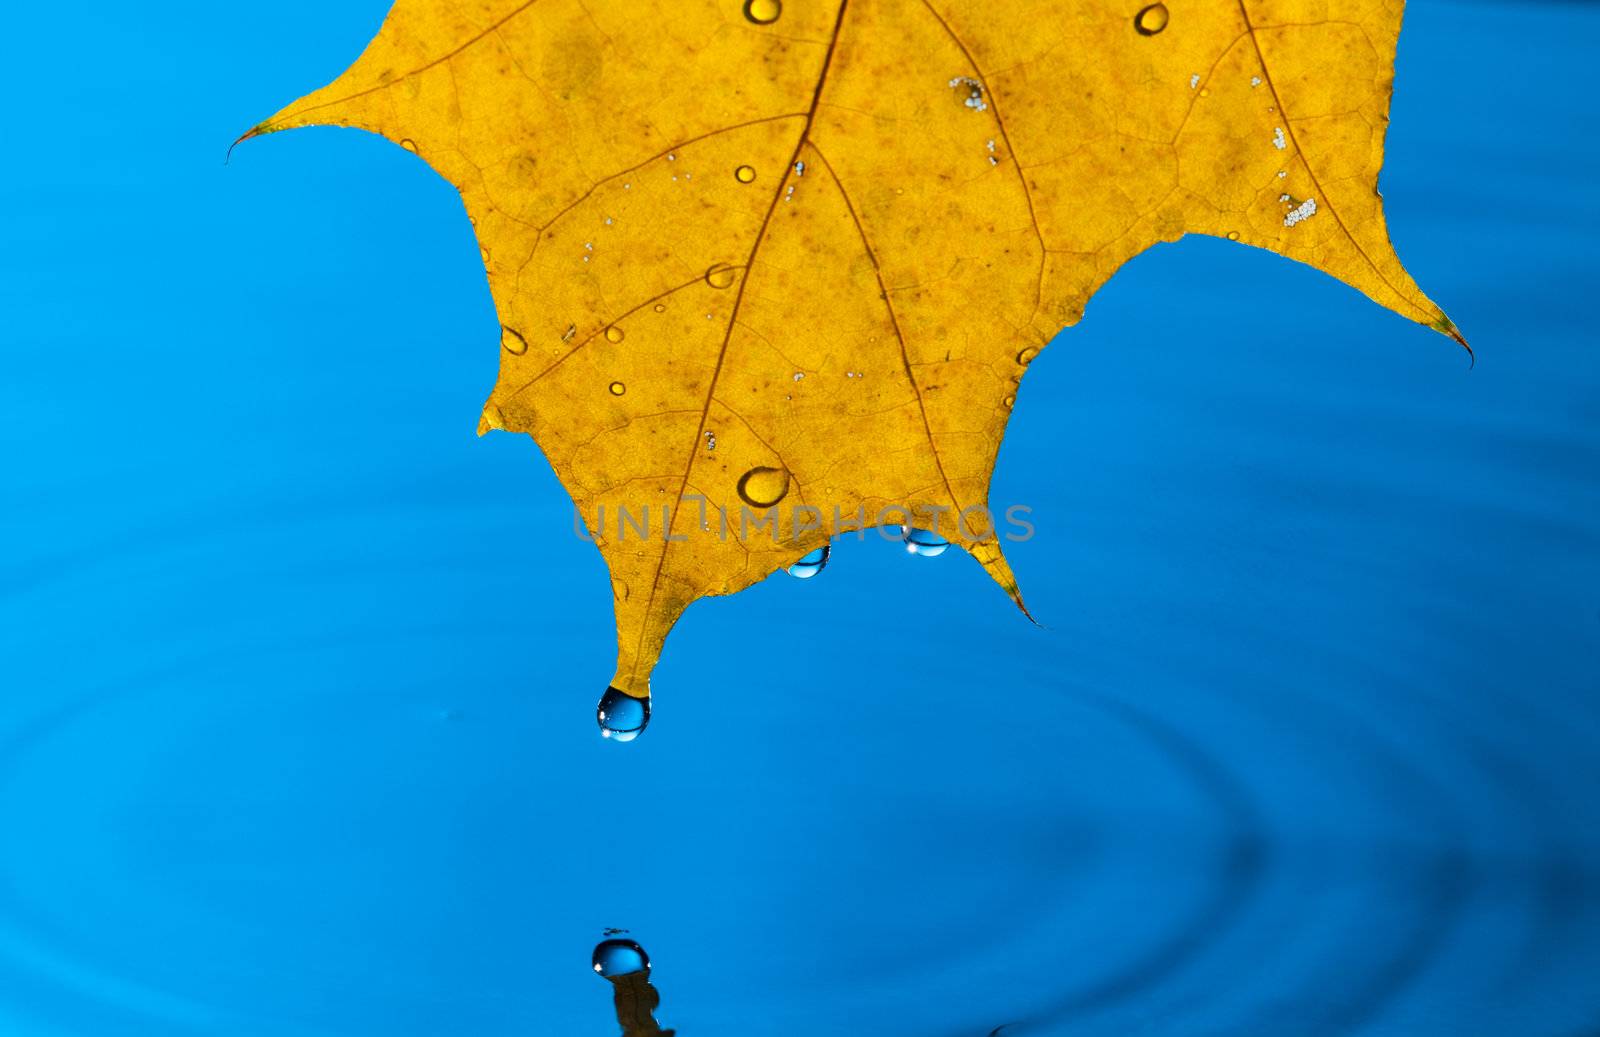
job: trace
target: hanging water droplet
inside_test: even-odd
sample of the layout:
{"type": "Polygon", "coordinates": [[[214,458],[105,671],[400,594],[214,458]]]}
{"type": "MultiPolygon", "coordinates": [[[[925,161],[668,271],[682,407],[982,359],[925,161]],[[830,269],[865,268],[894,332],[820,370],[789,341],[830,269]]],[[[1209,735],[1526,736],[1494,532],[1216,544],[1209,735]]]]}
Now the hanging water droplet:
{"type": "Polygon", "coordinates": [[[597,720],[603,737],[616,742],[629,742],[638,737],[648,725],[651,713],[650,697],[638,698],[613,687],[608,687],[597,705],[597,720]]]}
{"type": "Polygon", "coordinates": [[[508,353],[521,356],[528,350],[528,343],[522,335],[513,329],[502,325],[502,348],[508,353]]]}
{"type": "Polygon", "coordinates": [[[715,289],[725,289],[731,286],[736,279],[736,272],[734,268],[725,264],[715,264],[706,271],[705,278],[706,283],[715,289]]]}
{"type": "Polygon", "coordinates": [[[762,25],[774,23],[780,16],[782,7],[781,0],[745,0],[743,9],[745,17],[753,23],[762,25]]]}
{"type": "Polygon", "coordinates": [[[624,331],[617,325],[610,325],[605,331],[605,338],[612,343],[619,343],[624,340],[625,335],[624,331]]]}
{"type": "Polygon", "coordinates": [[[831,552],[831,545],[825,545],[805,555],[794,563],[786,570],[789,575],[801,579],[809,579],[820,573],[827,565],[831,552]]]}
{"type": "Polygon", "coordinates": [[[406,150],[413,153],[417,153],[417,147],[414,141],[409,138],[404,138],[399,142],[401,147],[406,150]]]}
{"type": "Polygon", "coordinates": [[[1161,32],[1167,27],[1169,20],[1169,12],[1164,3],[1154,3],[1143,8],[1135,15],[1134,24],[1137,32],[1146,36],[1152,36],[1161,32]]]}
{"type": "Polygon", "coordinates": [[[734,174],[737,181],[744,184],[752,183],[756,178],[756,171],[752,166],[745,164],[737,167],[734,174]]]}
{"type": "Polygon", "coordinates": [[[640,945],[629,939],[607,939],[598,944],[593,951],[592,968],[600,977],[611,978],[649,971],[651,967],[648,956],[640,945]]]}
{"type": "Polygon", "coordinates": [[[908,553],[928,557],[936,557],[944,553],[950,545],[948,541],[929,531],[911,527],[902,527],[904,544],[908,553]]]}
{"type": "Polygon", "coordinates": [[[1017,355],[1016,360],[1019,365],[1026,367],[1037,357],[1039,350],[1034,347],[1029,347],[1020,351],[1017,355]]]}
{"type": "Polygon", "coordinates": [[[739,495],[744,501],[754,507],[765,508],[777,504],[788,492],[790,480],[789,472],[785,468],[755,467],[743,474],[738,481],[736,488],[739,495]]]}
{"type": "Polygon", "coordinates": [[[620,396],[624,395],[626,391],[626,387],[624,383],[620,381],[614,381],[609,384],[608,389],[611,394],[615,396],[620,396]]]}

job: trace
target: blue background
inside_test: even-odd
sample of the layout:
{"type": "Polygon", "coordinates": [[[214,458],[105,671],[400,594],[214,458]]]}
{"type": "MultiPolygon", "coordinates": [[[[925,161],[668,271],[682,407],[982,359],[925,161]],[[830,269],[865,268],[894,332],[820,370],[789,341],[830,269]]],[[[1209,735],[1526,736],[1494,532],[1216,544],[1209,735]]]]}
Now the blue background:
{"type": "Polygon", "coordinates": [[[629,747],[598,739],[592,709],[614,662],[608,581],[595,548],[573,541],[569,500],[526,437],[472,435],[496,366],[498,327],[460,199],[411,154],[361,132],[295,131],[223,151],[241,130],[343,69],[381,23],[384,2],[15,6],[8,12],[7,125],[0,137],[0,336],[0,1033],[27,1035],[604,1035],[617,1030],[587,957],[603,926],[628,927],[653,955],[664,1020],[686,1037],[841,1034],[935,1037],[1020,1033],[1588,1035],[1600,1028],[1600,376],[1593,311],[1599,210],[1594,6],[1414,1],[1407,16],[1383,186],[1402,259],[1473,340],[1479,361],[1304,266],[1207,238],[1158,248],[1129,264],[1030,370],[996,474],[995,500],[1031,504],[1040,535],[1010,553],[1043,630],[1028,625],[960,552],[923,560],[877,540],[842,540],[820,579],[781,578],[690,609],[657,672],[652,730],[629,747]]]}

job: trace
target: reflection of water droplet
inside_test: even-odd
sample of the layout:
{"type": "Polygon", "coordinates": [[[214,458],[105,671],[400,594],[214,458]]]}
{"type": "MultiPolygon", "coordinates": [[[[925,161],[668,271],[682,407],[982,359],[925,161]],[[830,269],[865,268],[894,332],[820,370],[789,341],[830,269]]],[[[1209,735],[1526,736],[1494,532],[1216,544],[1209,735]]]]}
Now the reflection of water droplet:
{"type": "Polygon", "coordinates": [[[736,488],[740,497],[750,505],[761,508],[769,507],[778,503],[788,493],[790,478],[788,471],[782,468],[758,467],[749,470],[740,477],[736,488]]]}
{"type": "Polygon", "coordinates": [[[745,17],[753,23],[762,25],[774,23],[780,16],[782,7],[781,0],[745,0],[743,9],[745,17]]]}
{"type": "Polygon", "coordinates": [[[651,966],[647,955],[641,946],[632,940],[618,939],[608,939],[595,946],[592,958],[592,968],[600,976],[609,978],[649,971],[651,966]]]}
{"type": "Polygon", "coordinates": [[[788,574],[800,579],[810,579],[822,571],[827,565],[831,551],[831,544],[823,546],[803,556],[787,569],[788,574]]]}
{"type": "Polygon", "coordinates": [[[619,343],[624,339],[625,335],[624,331],[617,325],[610,325],[605,331],[605,338],[612,343],[619,343]]]}
{"type": "Polygon", "coordinates": [[[624,383],[620,381],[614,381],[610,383],[608,388],[610,393],[615,396],[620,396],[624,395],[626,391],[626,387],[624,383]]]}
{"type": "Polygon", "coordinates": [[[1227,239],[1231,241],[1237,241],[1241,238],[1239,232],[1235,231],[1231,231],[1227,233],[1227,239]]]}
{"type": "Polygon", "coordinates": [[[1028,366],[1035,359],[1039,352],[1038,348],[1032,347],[1028,347],[1018,353],[1016,359],[1017,363],[1022,366],[1028,366]]]}
{"type": "Polygon", "coordinates": [[[502,325],[502,348],[508,353],[515,355],[522,355],[528,350],[528,343],[522,335],[513,329],[502,325]]]}
{"type": "Polygon", "coordinates": [[[734,268],[725,264],[712,265],[706,272],[705,277],[706,283],[715,289],[725,289],[731,286],[736,279],[736,272],[734,268]]]}
{"type": "Polygon", "coordinates": [[[745,164],[737,167],[734,174],[738,182],[746,184],[752,183],[756,178],[756,171],[752,166],[745,164]]]}
{"type": "Polygon", "coordinates": [[[639,698],[630,695],[614,687],[608,687],[597,705],[597,720],[603,737],[618,742],[633,741],[648,725],[651,712],[649,697],[639,698]]]}
{"type": "Polygon", "coordinates": [[[948,541],[929,531],[910,527],[903,527],[903,541],[909,553],[926,557],[936,557],[944,553],[950,545],[948,541]]]}
{"type": "Polygon", "coordinates": [[[417,147],[414,141],[409,138],[404,138],[399,142],[401,147],[406,150],[413,153],[417,153],[417,147]]]}
{"type": "Polygon", "coordinates": [[[1154,3],[1143,8],[1135,15],[1134,22],[1135,28],[1141,35],[1152,36],[1162,31],[1167,27],[1169,20],[1169,12],[1164,3],[1154,3]]]}

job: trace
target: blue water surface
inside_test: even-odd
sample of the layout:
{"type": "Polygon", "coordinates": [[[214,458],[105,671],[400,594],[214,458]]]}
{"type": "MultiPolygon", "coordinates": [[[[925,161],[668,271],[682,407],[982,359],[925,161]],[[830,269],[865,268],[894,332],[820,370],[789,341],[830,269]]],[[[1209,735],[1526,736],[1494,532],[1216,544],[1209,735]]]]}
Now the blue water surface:
{"type": "Polygon", "coordinates": [[[875,537],[839,539],[818,579],[777,579],[689,610],[657,671],[651,730],[628,746],[597,737],[594,706],[615,661],[609,585],[597,550],[572,538],[570,502],[527,437],[472,434],[497,365],[498,328],[472,233],[455,192],[402,149],[359,131],[298,130],[223,151],[240,131],[346,66],[380,24],[384,2],[19,5],[8,11],[0,271],[0,1033],[40,1037],[152,1035],[359,1037],[614,1035],[610,992],[589,961],[606,927],[625,928],[650,954],[662,1021],[684,1037],[1024,1035],[1593,1035],[1600,1027],[1600,380],[1594,313],[1600,211],[1594,5],[1413,0],[1406,17],[1383,188],[1401,257],[1473,341],[1478,360],[1311,269],[1211,238],[1159,247],[1129,263],[1028,372],[995,477],[995,500],[1031,505],[1038,536],[1008,551],[1041,629],[1026,622],[960,550],[925,559],[875,537]]]}

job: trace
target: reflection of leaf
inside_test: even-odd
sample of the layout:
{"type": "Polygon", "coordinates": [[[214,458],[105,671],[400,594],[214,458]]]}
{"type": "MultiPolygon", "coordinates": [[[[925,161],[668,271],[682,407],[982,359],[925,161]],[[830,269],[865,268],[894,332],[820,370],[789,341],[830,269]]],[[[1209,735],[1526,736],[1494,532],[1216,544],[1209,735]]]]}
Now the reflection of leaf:
{"type": "MultiPolygon", "coordinates": [[[[1093,0],[1045,4],[1016,0],[634,0],[398,0],[376,40],[344,75],[250,132],[326,123],[369,128],[417,153],[459,189],[474,223],[503,330],[500,374],[481,426],[532,433],[590,524],[613,576],[619,637],[618,688],[642,696],[670,625],[699,596],[735,592],[813,549],[865,507],[869,524],[887,504],[913,506],[916,525],[982,503],[1023,368],[1123,262],[1153,244],[1198,231],[1273,250],[1326,271],[1403,316],[1460,337],[1404,271],[1390,247],[1377,190],[1401,6],[1398,0],[1176,0],[1169,6],[1093,0]],[[765,494],[822,510],[823,527],[775,544],[765,533],[718,538],[715,506],[738,515],[740,481],[760,468],[776,471],[765,494]],[[652,507],[651,539],[618,532],[617,508],[652,507]],[[666,540],[659,507],[698,493],[713,506],[707,534],[694,504],[675,508],[666,540]]],[[[975,514],[966,528],[941,525],[1021,604],[993,525],[975,514]]]]}

